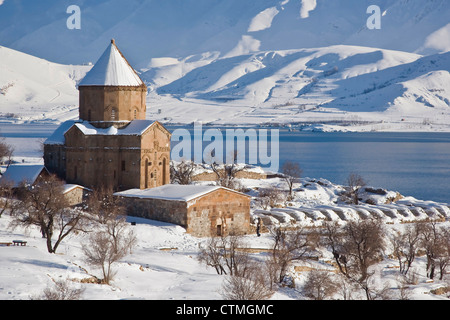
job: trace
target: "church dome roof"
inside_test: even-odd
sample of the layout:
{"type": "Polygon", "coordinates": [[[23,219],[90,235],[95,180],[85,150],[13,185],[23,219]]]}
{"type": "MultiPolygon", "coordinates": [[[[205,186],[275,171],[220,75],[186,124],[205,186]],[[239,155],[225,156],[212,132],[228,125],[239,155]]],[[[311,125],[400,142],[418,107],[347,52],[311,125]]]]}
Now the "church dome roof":
{"type": "Polygon", "coordinates": [[[79,84],[79,86],[141,86],[145,84],[143,82],[135,71],[131,66],[117,47],[113,39],[110,44],[96,63],[79,84]]]}

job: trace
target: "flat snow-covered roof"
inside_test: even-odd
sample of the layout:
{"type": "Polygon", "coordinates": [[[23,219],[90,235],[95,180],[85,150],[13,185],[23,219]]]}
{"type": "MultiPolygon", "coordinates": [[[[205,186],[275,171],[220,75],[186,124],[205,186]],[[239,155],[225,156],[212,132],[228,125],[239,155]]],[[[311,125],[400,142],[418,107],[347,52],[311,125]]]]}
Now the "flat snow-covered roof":
{"type": "Polygon", "coordinates": [[[120,192],[115,193],[114,195],[123,197],[146,198],[169,200],[178,201],[184,201],[186,202],[199,197],[206,194],[219,189],[224,189],[241,194],[239,192],[219,186],[191,185],[166,184],[162,186],[153,188],[145,189],[132,189],[120,192]]]}

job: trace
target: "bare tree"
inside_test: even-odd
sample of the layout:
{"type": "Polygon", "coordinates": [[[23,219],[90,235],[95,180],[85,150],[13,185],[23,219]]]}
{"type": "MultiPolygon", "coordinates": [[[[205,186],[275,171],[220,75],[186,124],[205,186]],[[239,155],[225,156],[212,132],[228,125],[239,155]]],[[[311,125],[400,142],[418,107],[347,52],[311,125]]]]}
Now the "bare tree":
{"type": "Polygon", "coordinates": [[[9,181],[3,179],[1,180],[0,181],[0,218],[4,212],[9,209],[11,210],[15,206],[12,206],[13,200],[14,202],[13,195],[13,184],[9,181]]]}
{"type": "Polygon", "coordinates": [[[431,279],[433,279],[435,275],[436,264],[436,260],[439,254],[440,247],[439,246],[439,233],[436,222],[432,221],[428,222],[423,222],[421,230],[421,243],[422,247],[425,251],[427,259],[426,269],[427,271],[427,276],[431,279]]]}
{"type": "Polygon", "coordinates": [[[104,283],[109,284],[116,273],[112,270],[112,265],[126,256],[131,250],[135,243],[135,239],[133,235],[126,232],[125,233],[123,228],[121,232],[116,234],[114,238],[109,232],[97,231],[91,234],[90,235],[88,241],[81,246],[87,263],[102,270],[103,278],[104,283]]]}
{"type": "Polygon", "coordinates": [[[362,176],[356,173],[350,173],[350,174],[347,179],[347,191],[346,193],[350,200],[352,204],[358,204],[359,202],[359,191],[362,187],[366,186],[367,183],[362,176]]]}
{"type": "Polygon", "coordinates": [[[445,274],[447,269],[450,264],[450,230],[447,228],[442,228],[439,234],[440,238],[439,240],[440,244],[440,248],[438,258],[438,263],[440,274],[439,280],[443,280],[445,274]]]}
{"type": "Polygon", "coordinates": [[[218,185],[228,188],[236,190],[240,190],[241,186],[237,180],[236,176],[239,172],[244,170],[244,166],[239,166],[237,162],[238,155],[236,150],[233,154],[233,161],[230,163],[219,164],[215,161],[210,164],[212,170],[216,175],[216,181],[218,185]]]}
{"type": "Polygon", "coordinates": [[[214,267],[218,274],[224,274],[245,276],[247,271],[249,256],[247,251],[246,253],[246,247],[242,240],[242,236],[231,232],[226,235],[222,234],[222,235],[209,238],[206,246],[200,247],[200,253],[198,257],[199,261],[209,266],[214,267]]]}
{"type": "Polygon", "coordinates": [[[420,235],[420,228],[421,224],[414,224],[414,226],[409,226],[405,228],[404,232],[398,232],[393,234],[390,238],[391,243],[393,248],[393,256],[398,259],[399,265],[399,271],[403,274],[407,274],[416,256],[419,247],[420,235]]]}
{"type": "MultiPolygon", "coordinates": [[[[0,164],[6,164],[6,168],[8,168],[11,163],[13,152],[14,152],[14,148],[10,145],[5,142],[4,138],[0,138],[0,164]]],[[[2,175],[1,171],[0,173],[0,177],[2,175]]]]}
{"type": "Polygon", "coordinates": [[[381,223],[377,220],[367,219],[368,220],[354,221],[347,222],[341,229],[335,224],[327,224],[325,231],[325,244],[331,249],[336,263],[341,273],[364,290],[368,300],[374,299],[370,279],[373,274],[369,268],[380,261],[385,247],[385,232],[381,223]]]}
{"type": "Polygon", "coordinates": [[[59,245],[63,239],[73,232],[83,230],[85,214],[81,210],[74,208],[69,208],[67,200],[63,193],[64,187],[64,182],[59,179],[54,174],[38,181],[35,185],[22,188],[19,197],[22,202],[22,210],[17,210],[14,214],[13,226],[22,226],[26,227],[35,226],[39,227],[43,237],[46,239],[48,253],[55,253],[59,245]]]}
{"type": "Polygon", "coordinates": [[[292,199],[293,193],[293,186],[296,181],[300,178],[302,174],[302,170],[297,162],[286,161],[283,165],[281,169],[282,175],[283,173],[283,179],[284,179],[288,186],[289,194],[289,199],[292,199]]]}
{"type": "Polygon", "coordinates": [[[193,178],[193,174],[195,169],[195,163],[191,160],[187,161],[185,160],[180,161],[182,162],[176,163],[172,161],[170,164],[170,173],[171,179],[173,183],[177,183],[182,185],[186,185],[191,184],[193,178]]]}
{"type": "Polygon", "coordinates": [[[120,198],[113,195],[112,189],[106,188],[98,188],[93,191],[87,202],[86,209],[91,214],[90,218],[102,228],[104,232],[110,236],[114,248],[119,248],[120,246],[119,242],[123,240],[124,236],[126,235],[130,248],[133,247],[137,239],[133,232],[129,230],[128,225],[126,222],[126,208],[120,198]]]}
{"type": "Polygon", "coordinates": [[[272,187],[268,188],[263,188],[259,190],[258,198],[258,201],[265,210],[271,207],[275,207],[280,203],[284,202],[286,198],[284,193],[279,189],[275,187],[272,187]]]}
{"type": "Polygon", "coordinates": [[[249,260],[245,276],[239,275],[227,275],[223,283],[221,292],[224,299],[233,300],[265,300],[270,298],[274,292],[271,285],[270,279],[265,272],[262,272],[262,262],[253,260],[249,260]]]}
{"type": "Polygon", "coordinates": [[[328,271],[311,270],[308,275],[305,283],[303,289],[304,294],[309,298],[316,300],[324,300],[333,296],[337,292],[339,287],[337,283],[333,278],[328,271]]]}
{"type": "Polygon", "coordinates": [[[302,260],[308,257],[308,255],[314,248],[314,243],[311,239],[311,233],[307,232],[305,228],[298,228],[294,230],[287,230],[280,227],[275,228],[270,230],[273,239],[273,243],[271,252],[270,263],[272,264],[271,269],[275,274],[271,277],[279,283],[283,282],[287,274],[288,269],[294,260],[302,260]]]}

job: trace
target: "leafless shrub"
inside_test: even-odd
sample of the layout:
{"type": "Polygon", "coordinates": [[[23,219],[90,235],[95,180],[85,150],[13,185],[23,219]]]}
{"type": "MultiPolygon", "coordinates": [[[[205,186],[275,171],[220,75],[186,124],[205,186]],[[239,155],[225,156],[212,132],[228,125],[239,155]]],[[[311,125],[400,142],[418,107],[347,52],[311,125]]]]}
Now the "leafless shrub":
{"type": "Polygon", "coordinates": [[[109,232],[98,231],[90,234],[88,241],[81,246],[87,263],[102,270],[103,278],[104,283],[109,284],[116,273],[112,270],[112,265],[120,260],[127,255],[135,243],[134,235],[123,231],[125,230],[121,228],[121,232],[117,233],[114,238],[109,232]]]}
{"type": "Polygon", "coordinates": [[[284,192],[283,192],[279,189],[275,187],[272,187],[268,188],[264,188],[259,190],[258,198],[258,201],[264,210],[266,210],[272,207],[275,207],[284,202],[286,197],[285,196],[284,192]]]}
{"type": "Polygon", "coordinates": [[[337,292],[339,287],[337,283],[332,276],[328,271],[313,270],[308,273],[307,279],[305,283],[303,288],[303,292],[305,296],[314,300],[324,300],[329,298],[333,296],[337,292]]]}
{"type": "Polygon", "coordinates": [[[1,180],[0,181],[0,218],[4,212],[9,209],[10,211],[14,206],[11,204],[14,202],[13,195],[13,184],[9,181],[3,179],[1,180]]]}
{"type": "Polygon", "coordinates": [[[225,300],[263,300],[268,299],[272,296],[274,292],[271,285],[271,280],[266,273],[261,271],[262,264],[261,262],[248,259],[245,276],[241,275],[227,275],[224,281],[221,289],[221,293],[225,300]]]}
{"type": "Polygon", "coordinates": [[[38,299],[43,300],[80,300],[84,292],[84,288],[72,288],[68,280],[59,280],[54,282],[54,287],[49,287],[45,288],[42,294],[38,299]]]}
{"type": "Polygon", "coordinates": [[[216,174],[216,181],[218,185],[231,189],[240,191],[242,190],[242,186],[236,177],[237,173],[244,170],[244,166],[239,166],[237,162],[238,156],[237,151],[233,153],[233,162],[229,163],[220,164],[214,161],[210,163],[212,171],[216,174]]]}
{"type": "Polygon", "coordinates": [[[287,184],[289,193],[288,193],[290,201],[292,199],[293,193],[293,186],[296,181],[300,178],[302,174],[302,170],[299,165],[299,164],[294,162],[288,161],[286,161],[283,165],[281,169],[282,175],[283,173],[283,178],[287,184]]]}
{"type": "Polygon", "coordinates": [[[359,202],[359,190],[364,187],[367,183],[364,178],[360,175],[356,173],[350,173],[348,177],[346,182],[347,184],[346,191],[344,195],[348,200],[350,203],[354,204],[358,204],[359,202]]]}
{"type": "Polygon", "coordinates": [[[248,268],[249,255],[243,242],[241,235],[230,232],[229,234],[225,235],[216,236],[209,238],[205,246],[200,247],[200,252],[198,258],[199,262],[206,264],[208,266],[214,267],[218,274],[224,274],[245,276],[248,268]]]}
{"type": "Polygon", "coordinates": [[[173,183],[177,183],[182,185],[186,185],[191,184],[195,167],[195,163],[191,160],[187,161],[185,160],[180,161],[182,162],[176,163],[172,161],[170,164],[170,173],[171,179],[173,183]]]}
{"type": "MultiPolygon", "coordinates": [[[[14,149],[12,146],[5,142],[4,138],[0,138],[0,164],[6,164],[8,168],[9,164],[10,165],[14,149]]],[[[1,176],[1,172],[0,174],[1,176]]]]}

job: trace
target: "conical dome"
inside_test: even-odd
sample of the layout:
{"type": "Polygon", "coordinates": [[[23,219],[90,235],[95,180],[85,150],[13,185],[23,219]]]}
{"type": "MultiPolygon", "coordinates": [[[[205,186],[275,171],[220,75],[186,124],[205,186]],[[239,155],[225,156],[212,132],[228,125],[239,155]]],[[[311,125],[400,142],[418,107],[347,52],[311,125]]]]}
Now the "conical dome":
{"type": "Polygon", "coordinates": [[[84,78],[78,86],[140,86],[144,84],[135,71],[130,65],[115,44],[113,39],[110,44],[99,59],[94,66],[84,78]]]}

